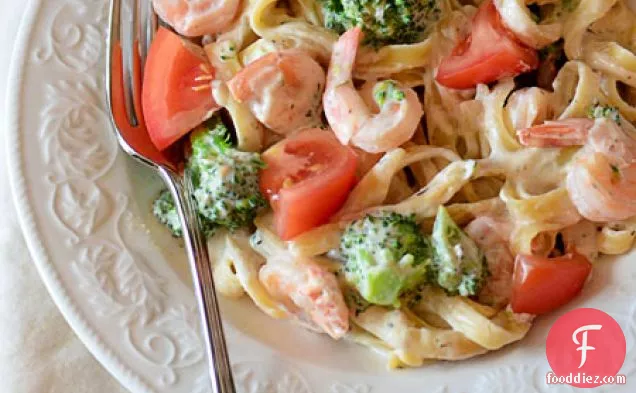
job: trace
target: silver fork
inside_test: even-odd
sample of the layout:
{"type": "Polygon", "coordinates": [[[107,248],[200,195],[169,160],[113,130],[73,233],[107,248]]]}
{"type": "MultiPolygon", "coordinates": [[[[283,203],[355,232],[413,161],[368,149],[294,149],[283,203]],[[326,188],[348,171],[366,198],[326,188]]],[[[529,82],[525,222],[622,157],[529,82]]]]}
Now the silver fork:
{"type": "Polygon", "coordinates": [[[159,152],[150,141],[143,122],[140,103],[143,69],[149,48],[157,28],[157,18],[150,0],[133,0],[132,14],[132,25],[124,26],[121,17],[122,0],[111,0],[106,79],[107,100],[112,124],[121,148],[131,157],[155,170],[162,178],[173,197],[183,229],[183,234],[203,329],[209,372],[215,393],[235,393],[232,375],[205,237],[200,229],[199,220],[195,207],[189,173],[181,173],[178,158],[174,158],[171,154],[159,152]]]}

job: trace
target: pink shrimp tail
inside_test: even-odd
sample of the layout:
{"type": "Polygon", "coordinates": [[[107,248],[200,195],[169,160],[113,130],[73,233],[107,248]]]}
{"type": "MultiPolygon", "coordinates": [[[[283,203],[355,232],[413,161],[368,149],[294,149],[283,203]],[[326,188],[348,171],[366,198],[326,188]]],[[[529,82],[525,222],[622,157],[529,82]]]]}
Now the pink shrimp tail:
{"type": "Polygon", "coordinates": [[[327,82],[329,86],[333,84],[337,85],[345,82],[350,79],[357,54],[358,47],[363,35],[363,33],[360,27],[355,27],[342,34],[334,46],[329,68],[329,77],[327,82]]]}
{"type": "Polygon", "coordinates": [[[576,118],[557,121],[547,121],[543,124],[519,130],[517,133],[520,143],[525,146],[542,148],[549,147],[556,147],[579,146],[584,145],[587,141],[590,129],[594,126],[594,120],[590,119],[576,118]]]}

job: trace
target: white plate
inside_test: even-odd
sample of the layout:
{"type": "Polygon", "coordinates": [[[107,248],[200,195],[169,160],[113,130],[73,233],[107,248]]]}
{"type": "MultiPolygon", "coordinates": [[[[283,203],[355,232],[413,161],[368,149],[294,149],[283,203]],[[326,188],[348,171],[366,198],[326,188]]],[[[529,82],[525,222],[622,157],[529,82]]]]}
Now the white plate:
{"type": "MultiPolygon", "coordinates": [[[[40,273],[59,309],[95,357],[124,385],[134,393],[151,392],[193,393],[209,391],[193,296],[189,286],[186,264],[180,244],[159,228],[150,215],[150,200],[160,187],[158,179],[120,153],[111,134],[105,109],[103,68],[108,0],[32,0],[22,25],[14,59],[8,111],[9,158],[14,194],[26,239],[40,273]]],[[[467,362],[438,363],[421,369],[387,372],[384,359],[353,344],[337,343],[294,326],[267,318],[247,301],[222,303],[236,381],[241,393],[344,393],[429,392],[433,393],[571,391],[567,388],[544,385],[548,366],[545,355],[546,332],[556,316],[542,317],[526,339],[503,350],[467,362]]],[[[636,383],[636,253],[624,258],[600,262],[583,294],[571,308],[583,306],[597,307],[611,313],[621,324],[627,337],[628,353],[622,372],[636,383]]],[[[604,390],[628,392],[629,387],[608,387],[604,390]]]]}

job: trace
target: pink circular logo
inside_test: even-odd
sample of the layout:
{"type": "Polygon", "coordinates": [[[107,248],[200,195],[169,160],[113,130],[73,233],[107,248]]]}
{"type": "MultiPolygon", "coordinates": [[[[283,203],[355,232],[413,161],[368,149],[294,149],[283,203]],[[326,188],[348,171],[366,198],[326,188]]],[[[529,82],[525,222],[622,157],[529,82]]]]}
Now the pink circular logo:
{"type": "Polygon", "coordinates": [[[580,308],[571,311],[561,316],[552,327],[548,335],[546,346],[546,353],[548,361],[556,377],[568,384],[577,387],[587,388],[600,386],[612,380],[617,374],[625,361],[626,353],[626,342],[624,334],[618,323],[608,314],[597,309],[589,308],[580,308]]]}

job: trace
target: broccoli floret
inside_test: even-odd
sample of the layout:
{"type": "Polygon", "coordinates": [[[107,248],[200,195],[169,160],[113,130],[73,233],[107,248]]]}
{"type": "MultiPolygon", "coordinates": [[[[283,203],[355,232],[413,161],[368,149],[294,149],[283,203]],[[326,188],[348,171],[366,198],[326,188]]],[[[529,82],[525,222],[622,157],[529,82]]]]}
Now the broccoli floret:
{"type": "Polygon", "coordinates": [[[605,118],[615,121],[619,126],[621,123],[620,113],[617,107],[609,106],[610,105],[604,106],[599,104],[595,104],[589,108],[587,113],[588,117],[593,119],[598,118],[605,118]]]}
{"type": "Polygon", "coordinates": [[[427,280],[428,268],[431,262],[431,248],[429,239],[422,234],[413,218],[394,213],[387,212],[367,216],[348,225],[341,238],[340,251],[345,260],[344,271],[346,281],[358,290],[361,296],[369,303],[383,305],[399,305],[399,296],[404,292],[427,280]]]}
{"type": "Polygon", "coordinates": [[[462,296],[471,296],[477,294],[481,288],[488,274],[485,256],[472,239],[462,231],[452,219],[443,205],[438,211],[433,228],[432,241],[434,251],[433,264],[433,270],[437,284],[451,294],[458,294],[462,296]]]}
{"type": "MultiPolygon", "coordinates": [[[[259,172],[265,166],[259,154],[239,151],[231,143],[229,131],[218,115],[214,117],[192,133],[190,138],[191,146],[191,154],[186,166],[193,185],[197,211],[206,234],[210,237],[215,226],[222,226],[234,230],[251,224],[259,209],[265,206],[266,202],[259,189],[259,172]]],[[[175,236],[182,236],[182,229],[170,194],[165,190],[153,204],[153,212],[160,222],[167,226],[175,236]]]]}
{"type": "Polygon", "coordinates": [[[196,130],[191,136],[192,153],[187,165],[191,174],[194,187],[194,195],[199,213],[204,217],[218,225],[226,227],[232,231],[250,224],[259,210],[267,204],[259,189],[259,172],[265,166],[258,153],[238,151],[231,144],[228,129],[217,116],[207,127],[196,130]]]}
{"type": "Polygon", "coordinates": [[[403,90],[399,89],[396,82],[392,80],[386,80],[376,84],[373,89],[373,95],[375,100],[377,104],[381,107],[383,106],[387,99],[391,101],[401,101],[405,99],[405,94],[403,90]]]}
{"type": "MultiPolygon", "coordinates": [[[[163,190],[153,204],[153,213],[160,223],[166,226],[170,230],[174,237],[183,237],[183,230],[172,196],[168,190],[163,190]]],[[[215,229],[215,224],[204,217],[200,216],[199,217],[205,237],[209,237],[213,236],[215,229]]]]}
{"type": "Polygon", "coordinates": [[[322,0],[322,8],[325,26],[341,34],[353,27],[360,26],[365,34],[364,43],[376,47],[389,44],[401,44],[418,42],[424,38],[428,27],[440,18],[441,10],[437,0],[322,0]]]}

